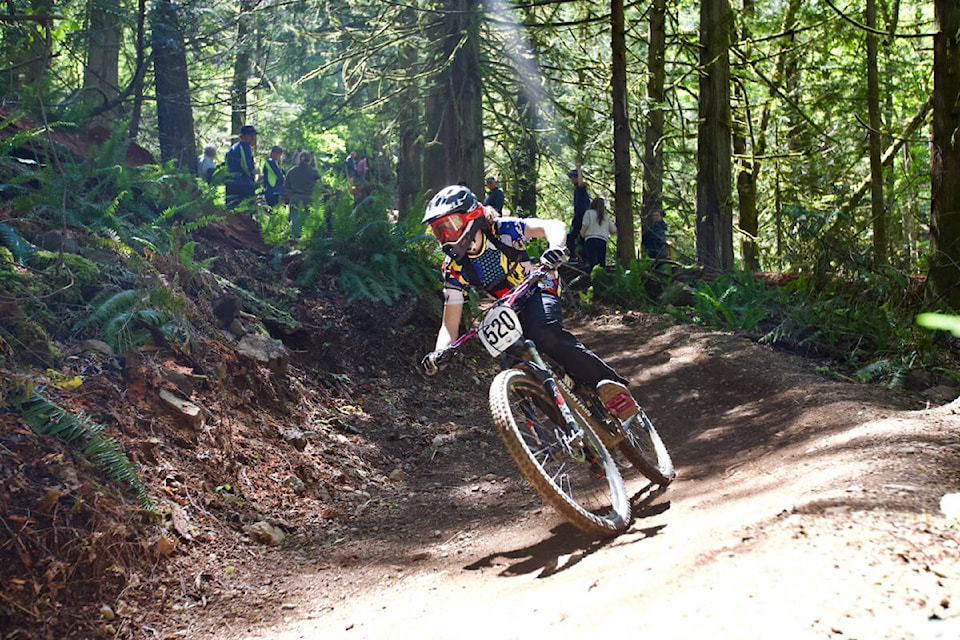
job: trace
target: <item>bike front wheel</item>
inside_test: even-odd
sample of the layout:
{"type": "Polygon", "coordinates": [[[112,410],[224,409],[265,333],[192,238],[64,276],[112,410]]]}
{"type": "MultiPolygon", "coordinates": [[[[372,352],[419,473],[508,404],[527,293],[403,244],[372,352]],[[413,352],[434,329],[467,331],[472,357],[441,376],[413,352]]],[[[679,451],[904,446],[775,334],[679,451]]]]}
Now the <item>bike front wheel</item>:
{"type": "Polygon", "coordinates": [[[516,369],[509,369],[498,373],[490,387],[489,404],[498,431],[508,451],[524,476],[543,498],[569,522],[589,535],[608,536],[625,530],[630,524],[630,504],[622,478],[615,463],[597,435],[585,421],[579,420],[582,438],[572,438],[551,393],[532,374],[516,369]]]}
{"type": "Polygon", "coordinates": [[[676,474],[672,460],[658,433],[649,418],[641,408],[636,416],[628,420],[625,424],[621,424],[621,428],[624,434],[624,438],[619,447],[620,452],[631,462],[636,469],[651,481],[661,486],[666,486],[675,478],[676,474]]]}

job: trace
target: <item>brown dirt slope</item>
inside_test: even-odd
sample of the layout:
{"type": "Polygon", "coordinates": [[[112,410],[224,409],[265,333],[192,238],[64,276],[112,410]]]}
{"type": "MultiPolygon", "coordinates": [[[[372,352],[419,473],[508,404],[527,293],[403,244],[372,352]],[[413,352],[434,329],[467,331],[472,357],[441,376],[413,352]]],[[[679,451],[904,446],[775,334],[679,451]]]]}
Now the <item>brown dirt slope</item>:
{"type": "Polygon", "coordinates": [[[152,513],[139,509],[68,447],[36,436],[9,412],[0,431],[3,525],[0,529],[0,638],[376,638],[527,637],[531,631],[561,637],[655,633],[664,638],[917,638],[956,637],[960,596],[958,532],[938,510],[941,495],[959,490],[960,404],[926,403],[925,397],[828,378],[811,362],[743,339],[638,313],[606,314],[594,308],[569,324],[631,380],[674,456],[679,478],[665,490],[630,476],[636,518],[628,533],[606,541],[589,540],[563,522],[527,487],[500,446],[485,407],[491,367],[478,349],[436,378],[424,378],[415,366],[434,333],[435,310],[345,305],[331,280],[303,293],[292,288],[295,262],[272,272],[268,258],[223,252],[215,268],[265,298],[292,299],[299,326],[263,323],[292,350],[289,369],[281,375],[235,353],[229,336],[213,327],[191,352],[149,348],[121,362],[77,349],[68,366],[85,380],[79,388],[50,390],[65,407],[88,412],[125,446],[158,505],[152,513]],[[176,417],[158,398],[164,388],[202,406],[204,421],[194,426],[176,417]],[[280,545],[265,544],[260,521],[285,534],[280,545]]]}
{"type": "Polygon", "coordinates": [[[579,320],[576,329],[632,379],[671,448],[679,471],[677,481],[664,491],[633,477],[635,523],[627,534],[605,542],[588,541],[542,506],[503,461],[482,410],[459,417],[462,444],[409,469],[405,497],[367,525],[382,532],[372,540],[335,542],[279,572],[272,593],[281,596],[249,619],[226,622],[216,638],[448,638],[453,630],[465,637],[522,638],[534,631],[547,637],[571,638],[622,633],[670,638],[960,638],[960,560],[957,531],[938,510],[939,497],[960,487],[956,458],[960,442],[960,402],[928,408],[922,398],[825,378],[812,363],[732,336],[674,324],[655,317],[630,314],[579,320]]]}

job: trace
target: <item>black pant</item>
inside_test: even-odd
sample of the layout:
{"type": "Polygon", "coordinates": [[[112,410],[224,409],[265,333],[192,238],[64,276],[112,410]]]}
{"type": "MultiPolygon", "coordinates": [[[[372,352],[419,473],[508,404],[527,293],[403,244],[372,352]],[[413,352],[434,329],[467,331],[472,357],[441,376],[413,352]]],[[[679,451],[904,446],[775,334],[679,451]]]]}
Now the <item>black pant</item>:
{"type": "Polygon", "coordinates": [[[585,347],[576,336],[563,328],[561,302],[555,295],[539,292],[528,300],[520,315],[525,337],[533,340],[539,349],[558,363],[578,383],[593,388],[601,380],[608,379],[627,385],[628,381],[618,374],[594,353],[585,347]]]}
{"type": "Polygon", "coordinates": [[[588,273],[597,265],[605,266],[607,247],[607,240],[602,238],[595,237],[585,238],[583,253],[588,273]]]}
{"type": "Polygon", "coordinates": [[[256,183],[232,182],[227,182],[225,186],[225,203],[227,207],[231,209],[236,207],[244,200],[255,197],[256,191],[256,183]]]}

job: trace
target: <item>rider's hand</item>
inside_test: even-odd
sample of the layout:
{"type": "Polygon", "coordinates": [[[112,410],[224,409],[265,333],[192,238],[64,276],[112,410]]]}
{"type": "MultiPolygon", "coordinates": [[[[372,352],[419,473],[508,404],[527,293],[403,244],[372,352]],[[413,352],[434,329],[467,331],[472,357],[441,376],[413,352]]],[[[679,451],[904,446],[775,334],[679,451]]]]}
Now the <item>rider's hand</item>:
{"type": "Polygon", "coordinates": [[[439,370],[438,362],[441,352],[437,351],[433,351],[424,356],[421,361],[421,365],[427,375],[431,376],[436,374],[439,370]]]}
{"type": "Polygon", "coordinates": [[[567,261],[567,251],[565,247],[559,248],[550,248],[543,253],[540,259],[540,263],[543,268],[548,271],[554,271],[567,261]]]}

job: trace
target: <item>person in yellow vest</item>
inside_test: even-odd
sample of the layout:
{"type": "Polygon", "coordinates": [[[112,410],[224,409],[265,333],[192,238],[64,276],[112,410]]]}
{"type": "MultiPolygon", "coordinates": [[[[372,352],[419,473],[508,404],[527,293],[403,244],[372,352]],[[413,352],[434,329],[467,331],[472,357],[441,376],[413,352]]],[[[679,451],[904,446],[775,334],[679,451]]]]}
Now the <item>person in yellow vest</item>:
{"type": "Polygon", "coordinates": [[[283,154],[281,146],[275,145],[271,147],[270,153],[263,166],[262,175],[264,194],[267,204],[272,207],[280,203],[284,193],[284,186],[285,174],[280,164],[283,154]]]}

